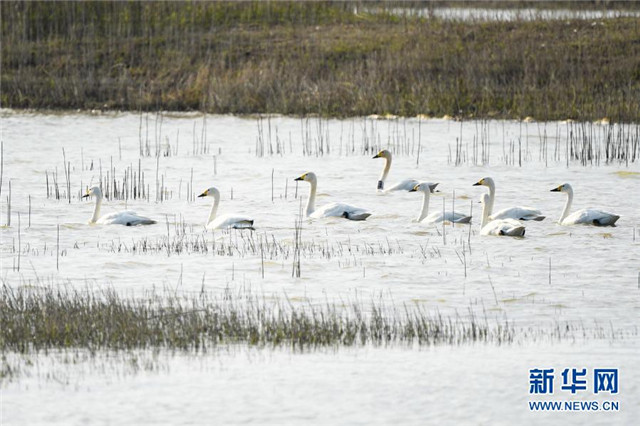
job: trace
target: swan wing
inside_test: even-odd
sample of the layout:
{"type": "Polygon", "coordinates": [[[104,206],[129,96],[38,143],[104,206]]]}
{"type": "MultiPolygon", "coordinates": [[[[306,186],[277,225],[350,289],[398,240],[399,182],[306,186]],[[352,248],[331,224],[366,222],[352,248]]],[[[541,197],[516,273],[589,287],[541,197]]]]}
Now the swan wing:
{"type": "Polygon", "coordinates": [[[516,220],[512,219],[505,219],[501,220],[494,220],[485,225],[481,230],[481,235],[511,236],[524,236],[525,232],[525,227],[521,223],[516,220]]]}
{"type": "Polygon", "coordinates": [[[403,191],[410,191],[420,182],[414,179],[406,179],[396,183],[388,188],[384,190],[384,192],[403,191]]]}
{"type": "Polygon", "coordinates": [[[104,224],[113,225],[113,224],[129,226],[146,225],[155,224],[157,221],[141,216],[137,215],[137,213],[133,211],[123,211],[119,212],[116,212],[105,215],[98,219],[97,224],[104,224]]]}
{"type": "Polygon", "coordinates": [[[540,221],[546,217],[542,215],[540,210],[528,207],[509,207],[501,210],[491,215],[490,218],[492,220],[511,219],[520,220],[531,220],[540,221]]]}
{"type": "Polygon", "coordinates": [[[615,226],[615,222],[619,219],[620,216],[599,210],[595,209],[581,209],[567,216],[561,223],[564,225],[582,224],[600,226],[615,226]]]}
{"type": "Polygon", "coordinates": [[[470,223],[472,217],[459,212],[447,211],[443,213],[441,212],[435,212],[428,215],[422,222],[429,223],[440,223],[444,221],[455,223],[470,223]]]}
{"type": "Polygon", "coordinates": [[[217,216],[214,220],[207,224],[206,228],[211,230],[216,229],[254,229],[253,226],[254,220],[246,216],[231,214],[226,214],[217,216]]]}
{"type": "Polygon", "coordinates": [[[338,217],[342,217],[351,220],[364,220],[372,214],[365,209],[353,206],[343,203],[331,203],[320,207],[313,212],[310,216],[315,218],[338,217]]]}

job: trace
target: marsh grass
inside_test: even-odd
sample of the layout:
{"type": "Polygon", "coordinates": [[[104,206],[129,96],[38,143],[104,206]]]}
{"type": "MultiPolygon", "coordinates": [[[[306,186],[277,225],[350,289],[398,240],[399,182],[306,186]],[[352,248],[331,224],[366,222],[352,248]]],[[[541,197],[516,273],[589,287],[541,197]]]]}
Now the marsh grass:
{"type": "Polygon", "coordinates": [[[571,165],[596,166],[611,164],[623,164],[627,166],[638,161],[640,157],[640,126],[634,123],[628,124],[615,124],[604,122],[577,122],[529,123],[521,122],[519,133],[513,137],[505,138],[505,122],[502,123],[502,133],[498,127],[498,134],[491,134],[492,125],[486,120],[476,120],[470,123],[460,122],[460,137],[456,138],[455,147],[449,146],[448,163],[456,166],[469,165],[488,165],[497,162],[507,165],[521,167],[525,164],[533,162],[541,163],[546,167],[551,163],[571,165]],[[470,141],[462,139],[463,127],[465,126],[475,126],[475,133],[470,141]],[[529,135],[530,125],[537,133],[537,142],[533,143],[536,138],[529,135]],[[492,149],[498,151],[497,157],[491,157],[492,149]],[[534,146],[538,149],[536,154],[534,146]]]}
{"type": "Polygon", "coordinates": [[[242,344],[261,346],[288,346],[299,349],[328,346],[379,345],[397,344],[414,345],[509,344],[525,339],[529,340],[591,338],[624,338],[623,334],[605,326],[587,329],[582,325],[558,324],[548,328],[517,328],[507,321],[489,320],[486,315],[478,316],[470,309],[465,315],[446,316],[427,312],[417,307],[397,306],[379,299],[366,303],[360,301],[319,304],[294,304],[286,297],[258,297],[246,291],[235,293],[229,290],[217,295],[203,291],[198,293],[150,292],[141,297],[124,297],[112,290],[74,290],[69,288],[48,286],[10,288],[5,284],[0,290],[0,352],[30,353],[61,349],[84,349],[92,352],[108,350],[159,349],[200,352],[219,345],[242,344]]]}
{"type": "Polygon", "coordinates": [[[336,116],[363,116],[374,114],[492,117],[595,120],[606,116],[617,122],[637,120],[640,115],[639,57],[639,27],[635,18],[501,22],[462,22],[393,15],[384,10],[396,4],[381,2],[382,12],[368,13],[350,2],[201,2],[197,3],[91,2],[2,2],[2,106],[17,108],[160,110],[197,110],[215,113],[270,113],[336,116]]]}
{"type": "MultiPolygon", "coordinates": [[[[448,163],[454,166],[502,164],[518,167],[531,163],[578,165],[591,167],[610,164],[623,164],[627,166],[640,160],[640,126],[635,123],[581,122],[520,122],[518,133],[505,136],[507,123],[488,120],[461,120],[450,125],[459,127],[460,136],[456,138],[454,145],[449,144],[448,163]],[[475,134],[463,139],[470,125],[475,134]]],[[[51,171],[45,170],[44,178],[47,198],[83,201],[82,197],[90,185],[99,185],[107,200],[143,200],[162,203],[173,199],[195,202],[197,190],[193,186],[193,169],[173,183],[168,175],[159,171],[177,155],[180,144],[180,132],[176,131],[174,143],[161,144],[162,113],[156,113],[154,121],[161,123],[152,129],[154,137],[140,136],[140,156],[127,164],[122,162],[120,152],[114,167],[114,156],[110,156],[103,164],[103,159],[77,159],[67,160],[64,148],[61,155],[64,183],[58,175],[58,165],[51,171]],[[77,181],[78,171],[94,173],[90,182],[77,181]],[[147,177],[151,173],[155,173],[155,184],[152,188],[147,177]],[[152,167],[148,160],[150,156],[156,157],[152,167]]],[[[336,122],[320,117],[301,118],[298,134],[293,137],[290,130],[287,138],[283,137],[279,125],[268,115],[255,118],[257,129],[255,152],[256,157],[279,156],[347,157],[352,156],[369,156],[383,149],[391,149],[396,156],[415,158],[418,166],[421,151],[428,150],[429,141],[422,141],[422,127],[424,120],[402,117],[384,118],[366,117],[336,122]]],[[[182,155],[212,158],[213,174],[217,175],[218,156],[223,150],[207,141],[206,119],[204,114],[199,137],[192,135],[192,150],[182,155]]],[[[272,168],[272,198],[287,199],[288,179],[281,193],[275,194],[273,179],[276,170],[272,168]]],[[[10,194],[9,190],[7,222],[10,226],[10,194]]],[[[148,121],[149,115],[140,113],[140,122],[148,121]]],[[[198,120],[193,120],[194,133],[198,120]]],[[[182,146],[189,145],[183,139],[182,146]]]]}
{"type": "Polygon", "coordinates": [[[9,351],[24,353],[43,350],[69,348],[81,348],[93,351],[150,348],[162,348],[190,351],[204,351],[210,346],[232,343],[245,343],[253,345],[288,345],[299,348],[332,345],[386,344],[390,343],[447,344],[459,344],[476,342],[509,343],[514,339],[514,329],[507,323],[490,326],[485,319],[446,318],[403,307],[400,311],[373,302],[366,309],[359,303],[340,305],[293,305],[286,299],[268,299],[245,295],[234,295],[228,292],[221,296],[204,293],[180,296],[151,294],[144,298],[125,298],[110,290],[96,292],[49,288],[11,288],[4,286],[0,291],[0,348],[2,352],[9,351]]]}

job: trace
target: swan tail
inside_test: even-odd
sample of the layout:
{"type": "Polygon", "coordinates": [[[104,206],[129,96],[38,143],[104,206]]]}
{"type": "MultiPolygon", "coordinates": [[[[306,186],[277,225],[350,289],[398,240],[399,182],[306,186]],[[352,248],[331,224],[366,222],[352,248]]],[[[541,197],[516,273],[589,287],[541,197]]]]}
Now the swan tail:
{"type": "Polygon", "coordinates": [[[596,226],[610,226],[615,227],[616,225],[615,226],[616,221],[621,217],[617,215],[611,215],[611,216],[604,218],[602,218],[594,219],[592,223],[596,226]]]}
{"type": "Polygon", "coordinates": [[[524,220],[526,221],[530,220],[537,221],[541,221],[545,219],[545,216],[539,215],[533,215],[529,216],[521,217],[520,220],[524,220]]]}
{"type": "Polygon", "coordinates": [[[525,227],[521,226],[517,226],[519,227],[515,227],[507,229],[502,229],[500,230],[499,235],[504,236],[519,236],[523,237],[525,234],[525,227]]]}
{"type": "Polygon", "coordinates": [[[459,219],[455,220],[455,223],[467,224],[471,223],[472,216],[466,216],[459,219]]]}
{"type": "Polygon", "coordinates": [[[236,223],[231,227],[234,229],[244,229],[255,230],[254,225],[253,227],[254,221],[255,220],[247,220],[245,221],[240,221],[236,223]]]}
{"type": "Polygon", "coordinates": [[[146,225],[150,225],[158,223],[154,220],[145,218],[143,219],[133,221],[129,221],[125,223],[125,226],[131,226],[146,225]]]}
{"type": "Polygon", "coordinates": [[[359,213],[349,212],[345,211],[342,216],[344,218],[355,221],[362,221],[366,220],[370,215],[371,217],[371,213],[365,212],[357,212],[359,213]]]}

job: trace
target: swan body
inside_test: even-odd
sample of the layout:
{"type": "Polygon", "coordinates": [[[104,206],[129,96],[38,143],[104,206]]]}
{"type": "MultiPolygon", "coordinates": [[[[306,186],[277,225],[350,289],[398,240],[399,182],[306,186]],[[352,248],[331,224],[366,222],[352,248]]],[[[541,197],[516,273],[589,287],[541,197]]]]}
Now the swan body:
{"type": "Polygon", "coordinates": [[[205,227],[210,230],[219,229],[249,229],[254,230],[253,226],[254,220],[246,216],[231,214],[226,214],[217,216],[217,211],[220,201],[220,193],[218,189],[212,186],[197,197],[213,197],[214,201],[208,218],[205,227]]]}
{"type": "Polygon", "coordinates": [[[381,188],[380,182],[382,182],[382,188],[384,185],[384,181],[380,180],[378,185],[379,189],[383,189],[384,192],[405,191],[411,191],[419,182],[415,179],[405,179],[391,186],[386,189],[381,188]]]}
{"type": "Polygon", "coordinates": [[[569,213],[573,200],[573,190],[570,184],[566,183],[551,190],[551,192],[562,192],[567,193],[567,200],[561,216],[557,223],[561,225],[572,225],[579,224],[599,226],[615,226],[616,221],[620,218],[620,216],[599,210],[595,209],[582,209],[570,214],[569,213]]]}
{"type": "Polygon", "coordinates": [[[488,215],[490,220],[511,219],[520,220],[528,220],[541,221],[546,217],[542,215],[540,210],[528,207],[514,207],[502,209],[494,214],[493,209],[495,197],[495,184],[492,178],[486,177],[474,184],[474,186],[485,186],[489,188],[489,197],[486,205],[488,210],[488,215]]]}
{"type": "Polygon", "coordinates": [[[306,216],[315,218],[340,217],[356,221],[365,220],[372,214],[365,209],[353,206],[343,203],[330,203],[317,209],[315,207],[315,200],[317,188],[317,176],[312,172],[308,172],[295,179],[297,181],[306,181],[310,183],[310,192],[306,207],[306,216]]]}
{"type": "Polygon", "coordinates": [[[428,211],[430,195],[439,183],[422,182],[414,186],[409,192],[423,192],[423,205],[419,216],[416,220],[417,222],[430,223],[440,223],[444,221],[454,223],[462,223],[469,224],[472,217],[455,211],[435,212],[428,214],[428,211]]]}
{"type": "Polygon", "coordinates": [[[386,150],[382,150],[376,154],[372,159],[381,158],[385,158],[385,165],[379,180],[377,190],[385,193],[397,191],[411,191],[416,185],[420,183],[417,179],[406,179],[396,183],[393,185],[385,189],[385,182],[389,172],[391,166],[392,160],[392,155],[390,151],[386,150]]]}
{"type": "Polygon", "coordinates": [[[521,223],[516,220],[512,219],[500,219],[491,221],[482,228],[480,234],[483,235],[506,236],[516,236],[523,237],[525,234],[525,227],[521,223]]]}
{"type": "Polygon", "coordinates": [[[542,216],[540,210],[535,209],[527,207],[512,207],[510,208],[506,208],[499,211],[490,215],[489,218],[493,220],[506,219],[527,220],[542,221],[546,216],[542,216]]]}
{"type": "Polygon", "coordinates": [[[512,218],[491,220],[489,216],[490,200],[489,195],[485,193],[481,197],[481,202],[483,206],[482,211],[481,235],[509,236],[522,237],[525,235],[525,227],[518,221],[512,218]]]}
{"type": "Polygon", "coordinates": [[[118,225],[131,226],[155,224],[157,221],[138,215],[132,211],[124,211],[107,214],[100,217],[100,212],[103,196],[101,189],[97,186],[93,186],[87,190],[86,194],[81,197],[83,198],[87,198],[91,196],[96,196],[96,202],[93,215],[89,222],[90,224],[111,225],[118,225]]]}

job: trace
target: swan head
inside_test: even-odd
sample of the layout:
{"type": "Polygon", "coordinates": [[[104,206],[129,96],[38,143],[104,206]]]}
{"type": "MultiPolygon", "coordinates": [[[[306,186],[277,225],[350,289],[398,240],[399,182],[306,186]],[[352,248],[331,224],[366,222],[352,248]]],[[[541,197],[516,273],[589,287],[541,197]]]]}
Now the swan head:
{"type": "Polygon", "coordinates": [[[391,152],[387,150],[381,150],[373,157],[372,157],[373,159],[380,158],[390,159],[391,157],[391,152]]]}
{"type": "Polygon", "coordinates": [[[302,181],[313,182],[317,182],[317,178],[314,172],[307,172],[297,178],[294,179],[294,181],[302,181]]]}
{"type": "Polygon", "coordinates": [[[220,193],[218,189],[214,187],[211,187],[207,189],[197,197],[206,197],[208,196],[213,197],[220,197],[220,193]]]}
{"type": "Polygon", "coordinates": [[[409,192],[418,192],[429,193],[433,193],[438,185],[438,183],[422,182],[413,187],[409,192]]]}
{"type": "Polygon", "coordinates": [[[572,192],[572,188],[570,184],[569,183],[565,183],[555,188],[550,190],[550,192],[572,192]]]}
{"type": "Polygon", "coordinates": [[[493,179],[489,177],[486,177],[479,180],[479,181],[473,184],[473,186],[485,186],[490,187],[494,185],[494,183],[493,179]]]}
{"type": "Polygon", "coordinates": [[[87,198],[91,196],[95,196],[99,198],[102,198],[102,192],[99,186],[93,186],[89,188],[88,188],[86,192],[82,197],[83,198],[87,198]]]}

